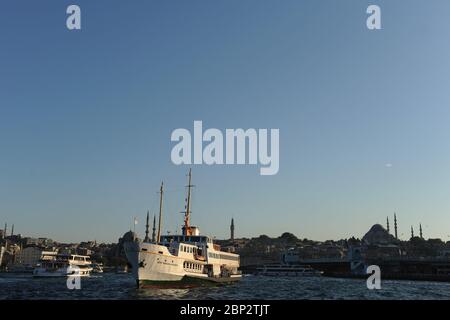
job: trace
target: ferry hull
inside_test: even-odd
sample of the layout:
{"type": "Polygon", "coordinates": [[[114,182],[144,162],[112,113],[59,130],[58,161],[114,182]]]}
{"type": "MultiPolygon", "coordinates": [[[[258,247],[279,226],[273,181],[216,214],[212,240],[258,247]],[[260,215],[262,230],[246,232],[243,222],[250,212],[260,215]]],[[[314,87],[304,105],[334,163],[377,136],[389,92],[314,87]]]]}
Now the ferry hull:
{"type": "Polygon", "coordinates": [[[229,277],[210,277],[206,274],[185,271],[183,265],[184,259],[170,254],[167,247],[155,244],[146,243],[129,242],[125,244],[125,251],[128,261],[132,267],[132,274],[139,288],[183,288],[204,287],[217,286],[222,285],[240,280],[241,276],[237,275],[229,277]]]}

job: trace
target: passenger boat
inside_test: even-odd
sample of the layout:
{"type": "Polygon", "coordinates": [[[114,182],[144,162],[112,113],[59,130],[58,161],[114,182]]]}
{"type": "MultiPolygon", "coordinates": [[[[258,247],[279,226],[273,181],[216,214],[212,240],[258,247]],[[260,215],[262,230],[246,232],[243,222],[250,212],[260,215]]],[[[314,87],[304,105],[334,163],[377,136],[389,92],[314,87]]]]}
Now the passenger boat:
{"type": "Polygon", "coordinates": [[[33,277],[58,277],[77,276],[84,277],[89,276],[92,270],[92,264],[89,256],[76,255],[70,254],[57,254],[54,259],[48,260],[41,260],[37,267],[33,271],[33,277]]]}
{"type": "Polygon", "coordinates": [[[155,236],[155,226],[151,241],[148,236],[149,226],[147,213],[146,238],[141,242],[133,232],[124,244],[125,252],[129,263],[132,267],[132,272],[138,287],[177,288],[185,288],[201,286],[211,286],[234,282],[240,280],[242,276],[238,270],[240,261],[239,255],[227,252],[221,250],[220,246],[214,243],[212,238],[201,234],[199,228],[190,225],[191,199],[191,171],[189,171],[188,196],[187,194],[184,216],[184,224],[181,235],[161,235],[161,225],[163,190],[163,183],[160,189],[160,203],[158,231],[155,236]]]}

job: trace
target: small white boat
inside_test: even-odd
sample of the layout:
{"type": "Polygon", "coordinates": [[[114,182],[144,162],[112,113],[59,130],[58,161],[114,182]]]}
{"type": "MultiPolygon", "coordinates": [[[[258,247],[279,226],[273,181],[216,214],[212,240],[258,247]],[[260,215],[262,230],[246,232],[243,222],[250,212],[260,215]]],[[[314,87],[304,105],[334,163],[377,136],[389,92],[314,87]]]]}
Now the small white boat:
{"type": "Polygon", "coordinates": [[[288,265],[278,264],[276,265],[266,265],[257,268],[257,274],[265,276],[321,276],[324,272],[313,269],[309,266],[299,265],[288,265]]]}
{"type": "Polygon", "coordinates": [[[102,273],[104,272],[103,268],[103,264],[99,263],[94,263],[91,265],[92,269],[92,273],[102,273]]]}
{"type": "Polygon", "coordinates": [[[54,259],[46,260],[41,260],[39,264],[33,271],[33,277],[60,277],[77,276],[84,277],[89,276],[92,270],[93,270],[89,256],[73,255],[67,255],[59,254],[61,255],[56,255],[54,259]]]}

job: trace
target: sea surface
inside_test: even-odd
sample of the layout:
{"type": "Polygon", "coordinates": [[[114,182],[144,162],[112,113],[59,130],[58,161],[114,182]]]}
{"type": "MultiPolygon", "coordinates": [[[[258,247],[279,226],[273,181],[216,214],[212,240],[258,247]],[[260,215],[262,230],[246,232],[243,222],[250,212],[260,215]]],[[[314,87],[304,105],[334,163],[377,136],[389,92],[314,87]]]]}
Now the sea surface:
{"type": "Polygon", "coordinates": [[[81,290],[68,290],[65,278],[46,279],[34,278],[30,275],[6,274],[0,274],[0,300],[9,299],[228,299],[232,300],[249,299],[268,299],[283,300],[306,299],[402,299],[450,299],[450,283],[406,281],[383,281],[381,290],[368,290],[365,280],[353,279],[342,279],[322,277],[279,277],[245,276],[241,282],[221,287],[185,289],[137,289],[130,274],[122,274],[105,273],[81,279],[81,290]]]}

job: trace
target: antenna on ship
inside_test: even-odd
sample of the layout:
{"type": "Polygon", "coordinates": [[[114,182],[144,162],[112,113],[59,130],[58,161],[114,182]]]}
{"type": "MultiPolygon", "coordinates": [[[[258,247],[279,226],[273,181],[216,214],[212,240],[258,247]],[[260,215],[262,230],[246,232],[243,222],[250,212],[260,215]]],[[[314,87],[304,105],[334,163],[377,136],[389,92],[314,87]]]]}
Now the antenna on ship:
{"type": "Polygon", "coordinates": [[[192,169],[189,170],[188,178],[189,176],[188,185],[186,186],[188,189],[188,193],[186,201],[186,208],[185,215],[183,231],[183,235],[188,236],[192,235],[191,234],[190,221],[190,215],[191,209],[190,211],[191,199],[191,189],[193,186],[191,182],[192,180],[192,169]]]}
{"type": "Polygon", "coordinates": [[[160,241],[161,234],[162,220],[162,216],[163,198],[163,182],[161,183],[160,192],[160,198],[159,215],[158,229],[157,236],[157,243],[161,242],[160,241]]]}

